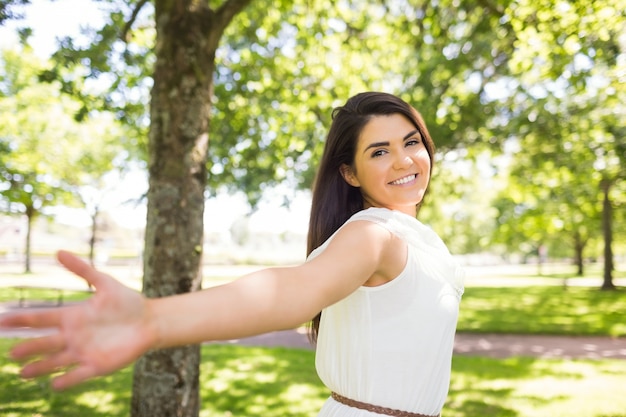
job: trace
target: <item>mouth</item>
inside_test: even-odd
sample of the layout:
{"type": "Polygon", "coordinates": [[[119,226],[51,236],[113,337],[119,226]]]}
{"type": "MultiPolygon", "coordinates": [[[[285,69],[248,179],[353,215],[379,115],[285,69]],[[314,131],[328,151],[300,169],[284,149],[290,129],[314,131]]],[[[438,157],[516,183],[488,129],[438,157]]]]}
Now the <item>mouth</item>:
{"type": "Polygon", "coordinates": [[[391,185],[402,185],[413,181],[417,178],[417,174],[412,174],[407,176],[406,176],[396,180],[389,183],[391,185]]]}

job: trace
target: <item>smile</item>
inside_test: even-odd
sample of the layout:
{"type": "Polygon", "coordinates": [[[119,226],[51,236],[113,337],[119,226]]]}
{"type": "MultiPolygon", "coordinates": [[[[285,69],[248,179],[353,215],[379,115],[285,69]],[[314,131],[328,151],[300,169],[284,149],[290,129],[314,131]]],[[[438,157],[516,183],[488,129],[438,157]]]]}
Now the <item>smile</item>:
{"type": "Polygon", "coordinates": [[[407,176],[391,182],[388,184],[395,185],[400,185],[408,183],[416,179],[417,175],[418,174],[414,174],[407,176]]]}

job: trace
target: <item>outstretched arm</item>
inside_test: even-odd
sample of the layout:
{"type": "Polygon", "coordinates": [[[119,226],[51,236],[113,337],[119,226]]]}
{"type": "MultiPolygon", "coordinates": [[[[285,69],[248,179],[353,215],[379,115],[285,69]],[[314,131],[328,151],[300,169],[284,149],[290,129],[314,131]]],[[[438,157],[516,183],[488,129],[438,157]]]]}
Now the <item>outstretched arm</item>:
{"type": "Polygon", "coordinates": [[[338,301],[351,293],[384,265],[384,255],[390,234],[372,223],[354,221],[337,234],[325,252],[311,261],[295,267],[271,268],[258,271],[227,284],[193,293],[155,299],[146,298],[67,252],[60,252],[58,258],[67,269],[82,277],[96,288],[96,294],[85,303],[42,311],[28,311],[8,315],[0,319],[0,326],[46,328],[51,327],[59,330],[56,334],[19,343],[12,351],[13,358],[20,360],[36,359],[22,369],[24,377],[33,377],[62,370],[67,372],[53,380],[53,388],[63,389],[93,377],[110,373],[131,363],[148,350],[197,343],[209,340],[224,340],[295,327],[309,320],[325,307],[338,301]]]}
{"type": "Polygon", "coordinates": [[[69,371],[53,380],[54,389],[63,389],[95,376],[106,375],[131,363],[154,344],[156,333],[149,314],[146,299],[140,294],[123,285],[109,276],[97,271],[77,257],[67,252],[60,251],[57,258],[67,269],[83,278],[97,289],[95,295],[86,302],[75,305],[38,311],[29,310],[0,318],[0,326],[13,327],[56,328],[57,332],[48,336],[27,340],[16,345],[10,353],[13,358],[19,360],[38,359],[24,366],[22,375],[28,378],[47,374],[64,369],[69,371]]]}

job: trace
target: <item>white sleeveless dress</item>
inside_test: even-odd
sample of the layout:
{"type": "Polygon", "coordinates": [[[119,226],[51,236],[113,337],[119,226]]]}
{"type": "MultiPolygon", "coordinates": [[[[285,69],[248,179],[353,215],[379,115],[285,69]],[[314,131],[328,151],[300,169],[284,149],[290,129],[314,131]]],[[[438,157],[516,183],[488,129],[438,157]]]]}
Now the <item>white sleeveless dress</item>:
{"type": "MultiPolygon", "coordinates": [[[[316,366],[319,377],[329,389],[347,398],[379,406],[428,415],[437,415],[441,412],[448,393],[450,378],[452,353],[460,300],[463,292],[463,274],[444,244],[434,231],[407,214],[382,208],[370,208],[354,214],[348,221],[364,220],[374,222],[404,240],[408,247],[407,263],[403,271],[392,281],[377,287],[361,287],[344,299],[323,310],[316,349],[316,366]]],[[[380,414],[347,406],[329,397],[317,417],[372,417],[380,414]]],[[[326,247],[334,235],[310,254],[309,259],[316,258],[326,247]]]]}

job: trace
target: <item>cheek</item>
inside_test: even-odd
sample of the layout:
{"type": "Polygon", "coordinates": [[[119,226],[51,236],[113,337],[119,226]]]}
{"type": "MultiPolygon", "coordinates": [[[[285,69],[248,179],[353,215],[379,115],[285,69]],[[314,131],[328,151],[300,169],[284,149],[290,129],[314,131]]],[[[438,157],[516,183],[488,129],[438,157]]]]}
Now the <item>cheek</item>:
{"type": "Polygon", "coordinates": [[[360,178],[364,179],[369,178],[380,178],[381,173],[385,171],[384,163],[382,157],[377,159],[373,159],[360,163],[356,168],[358,171],[360,178]]]}
{"type": "Polygon", "coordinates": [[[421,166],[429,168],[428,169],[429,172],[430,170],[430,157],[427,150],[424,148],[422,148],[415,153],[415,159],[421,166]]]}

